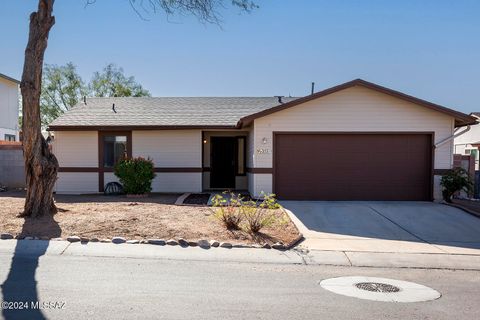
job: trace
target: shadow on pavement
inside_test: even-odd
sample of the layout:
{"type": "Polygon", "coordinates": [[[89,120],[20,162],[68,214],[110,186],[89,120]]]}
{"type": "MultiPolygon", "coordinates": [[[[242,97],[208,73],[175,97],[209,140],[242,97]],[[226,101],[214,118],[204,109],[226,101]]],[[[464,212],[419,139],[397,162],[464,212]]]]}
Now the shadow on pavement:
{"type": "MultiPolygon", "coordinates": [[[[38,306],[39,299],[37,289],[37,282],[35,278],[36,270],[39,264],[39,258],[45,254],[49,244],[49,240],[39,240],[35,241],[23,240],[19,240],[16,245],[9,272],[6,280],[1,286],[3,297],[3,301],[8,303],[2,307],[2,314],[5,320],[18,319],[47,319],[38,306]]],[[[48,229],[58,238],[62,231],[57,223],[51,215],[50,217],[42,217],[42,223],[49,224],[48,229]]],[[[26,218],[23,226],[21,235],[25,236],[35,223],[35,219],[26,218]]]]}

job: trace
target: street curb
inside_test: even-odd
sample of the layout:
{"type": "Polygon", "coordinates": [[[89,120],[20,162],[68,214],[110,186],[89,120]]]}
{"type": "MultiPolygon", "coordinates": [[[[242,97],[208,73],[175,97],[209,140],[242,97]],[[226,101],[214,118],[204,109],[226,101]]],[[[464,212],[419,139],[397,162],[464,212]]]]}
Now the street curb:
{"type": "MultiPolygon", "coordinates": [[[[305,239],[302,233],[300,233],[298,237],[291,241],[289,244],[285,245],[285,250],[289,250],[295,247],[305,239]]],[[[298,228],[297,229],[298,231],[298,228]]]]}

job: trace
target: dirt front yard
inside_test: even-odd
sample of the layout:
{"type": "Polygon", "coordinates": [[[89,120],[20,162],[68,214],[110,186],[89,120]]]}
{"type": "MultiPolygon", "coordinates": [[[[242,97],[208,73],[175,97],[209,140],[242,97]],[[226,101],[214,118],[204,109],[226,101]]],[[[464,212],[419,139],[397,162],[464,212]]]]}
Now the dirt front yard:
{"type": "Polygon", "coordinates": [[[16,217],[22,210],[24,202],[24,194],[19,192],[2,192],[0,196],[0,233],[7,232],[17,236],[29,236],[54,238],[59,237],[65,238],[72,235],[89,238],[110,238],[120,236],[129,239],[175,239],[182,238],[193,241],[202,239],[224,241],[234,243],[273,243],[280,241],[286,244],[297,238],[299,234],[295,226],[281,209],[274,211],[278,218],[278,223],[261,230],[262,234],[252,235],[243,231],[229,232],[214,216],[209,207],[189,206],[178,206],[174,204],[179,195],[154,194],[147,198],[135,199],[122,196],[84,195],[79,196],[59,195],[55,197],[59,211],[53,218],[49,217],[38,219],[27,219],[16,217]]]}

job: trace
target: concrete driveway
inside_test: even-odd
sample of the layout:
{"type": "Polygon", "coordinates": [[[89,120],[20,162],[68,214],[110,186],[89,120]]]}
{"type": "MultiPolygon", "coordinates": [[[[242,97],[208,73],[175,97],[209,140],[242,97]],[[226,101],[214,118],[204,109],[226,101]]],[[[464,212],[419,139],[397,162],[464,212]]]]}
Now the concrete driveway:
{"type": "Polygon", "coordinates": [[[345,251],[352,252],[421,253],[458,254],[480,255],[480,219],[454,207],[428,202],[340,202],[308,201],[282,201],[281,204],[289,211],[290,215],[306,239],[302,245],[311,250],[345,251]]]}

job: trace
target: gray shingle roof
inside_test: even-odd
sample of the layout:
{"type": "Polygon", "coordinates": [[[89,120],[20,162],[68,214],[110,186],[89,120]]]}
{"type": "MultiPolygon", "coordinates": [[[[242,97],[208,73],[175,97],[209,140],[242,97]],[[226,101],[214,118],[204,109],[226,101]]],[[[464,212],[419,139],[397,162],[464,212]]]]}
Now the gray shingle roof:
{"type": "MultiPolygon", "coordinates": [[[[274,97],[155,97],[117,97],[115,98],[87,98],[86,105],[82,101],[50,124],[50,128],[74,126],[235,126],[241,118],[279,105],[278,99],[274,97]],[[116,112],[111,109],[114,103],[116,112]]],[[[282,102],[289,102],[297,98],[282,98],[282,102]]]]}

